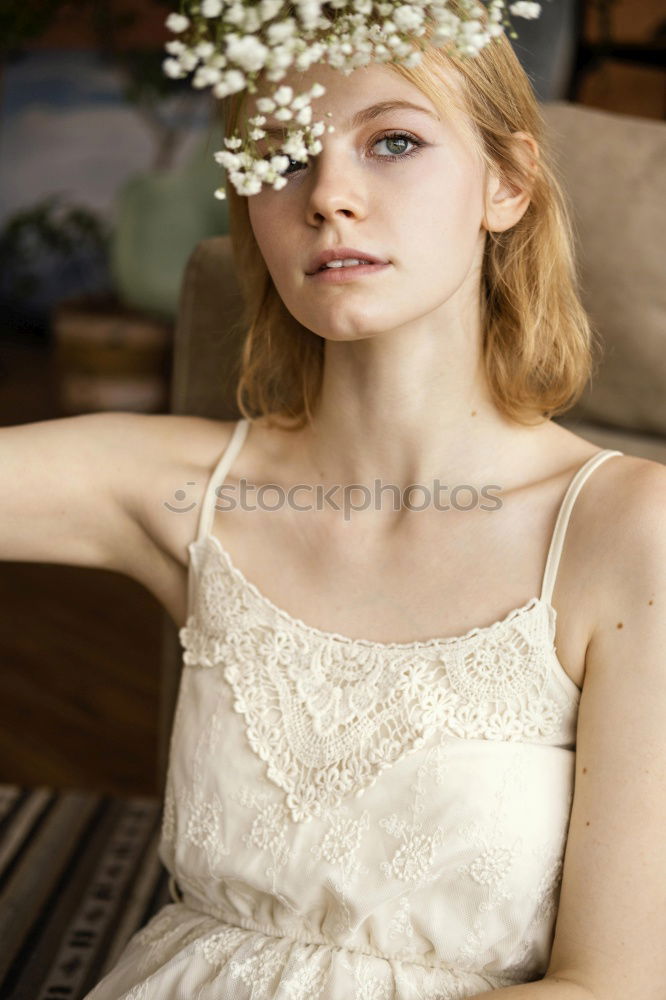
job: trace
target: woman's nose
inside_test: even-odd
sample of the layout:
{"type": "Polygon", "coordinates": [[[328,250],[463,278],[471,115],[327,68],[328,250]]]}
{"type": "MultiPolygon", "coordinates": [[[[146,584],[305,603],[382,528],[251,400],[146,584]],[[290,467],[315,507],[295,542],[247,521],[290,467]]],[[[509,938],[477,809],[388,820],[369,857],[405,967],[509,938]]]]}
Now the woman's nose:
{"type": "Polygon", "coordinates": [[[310,159],[308,166],[309,177],[305,178],[309,189],[307,207],[308,222],[316,224],[323,219],[333,218],[339,214],[363,218],[367,211],[367,181],[361,177],[361,171],[349,156],[340,151],[336,153],[325,147],[320,153],[310,159]]]}

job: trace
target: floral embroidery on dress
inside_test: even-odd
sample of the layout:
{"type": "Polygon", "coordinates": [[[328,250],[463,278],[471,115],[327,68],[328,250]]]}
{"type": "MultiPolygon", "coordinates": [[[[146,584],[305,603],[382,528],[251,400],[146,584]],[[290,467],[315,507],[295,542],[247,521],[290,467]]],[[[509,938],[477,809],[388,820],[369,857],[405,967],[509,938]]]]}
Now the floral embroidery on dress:
{"type": "Polygon", "coordinates": [[[251,991],[251,1000],[272,1000],[276,995],[275,989],[277,985],[276,980],[284,968],[288,959],[288,951],[279,951],[274,940],[262,937],[251,944],[251,952],[248,956],[241,959],[233,959],[228,966],[232,976],[241,980],[251,991]]]}
{"type": "Polygon", "coordinates": [[[394,991],[388,973],[381,979],[374,975],[374,969],[372,963],[362,956],[357,954],[352,962],[347,956],[342,956],[342,962],[346,970],[353,978],[355,992],[348,1000],[394,1000],[394,991]]]}
{"type": "Polygon", "coordinates": [[[433,793],[427,778],[432,777],[436,786],[442,784],[446,773],[449,750],[446,744],[439,744],[429,749],[417,773],[416,784],[410,787],[414,794],[408,817],[400,817],[395,813],[379,821],[379,826],[402,843],[389,862],[381,862],[380,869],[387,878],[394,878],[409,884],[413,891],[420,889],[434,879],[433,868],[437,850],[444,842],[446,831],[439,825],[431,832],[426,832],[419,817],[423,814],[427,796],[433,793]]]}
{"type": "Polygon", "coordinates": [[[228,925],[207,936],[198,938],[195,947],[195,951],[202,955],[209,964],[218,967],[222,967],[242,944],[252,936],[252,932],[234,926],[228,925]]]}
{"type": "Polygon", "coordinates": [[[517,749],[504,771],[502,779],[498,784],[492,809],[488,809],[488,820],[482,823],[476,821],[458,828],[458,834],[465,842],[481,850],[466,864],[458,867],[458,873],[467,876],[483,890],[474,919],[470,923],[470,928],[455,958],[466,968],[473,968],[485,946],[487,927],[482,915],[498,908],[504,903],[513,899],[513,891],[507,888],[506,881],[517,860],[522,856],[524,849],[523,838],[512,831],[509,791],[512,785],[519,785],[524,773],[524,759],[517,749]]]}
{"type": "Polygon", "coordinates": [[[411,907],[409,895],[405,894],[400,898],[400,902],[390,922],[388,934],[391,939],[406,937],[412,940],[414,933],[411,921],[411,907]]]}
{"type": "Polygon", "coordinates": [[[364,834],[369,828],[369,815],[365,810],[359,819],[354,819],[343,812],[331,813],[326,816],[328,827],[320,843],[311,846],[310,851],[317,860],[324,861],[340,870],[340,880],[333,879],[331,883],[333,889],[337,892],[344,917],[340,916],[333,929],[340,933],[351,930],[350,910],[345,894],[359,874],[368,874],[368,868],[358,860],[357,854],[364,834]]]}
{"type": "Polygon", "coordinates": [[[242,787],[231,793],[232,799],[247,808],[255,808],[256,814],[249,832],[242,834],[242,841],[248,846],[253,846],[262,851],[267,851],[272,859],[272,864],[264,872],[271,881],[272,891],[277,894],[277,879],[280,872],[288,862],[292,854],[288,840],[288,813],[284,805],[271,799],[267,793],[253,791],[242,787]]]}
{"type": "Polygon", "coordinates": [[[187,818],[184,831],[184,839],[189,843],[204,850],[209,860],[212,870],[216,869],[222,857],[230,855],[230,848],[226,847],[222,839],[222,804],[218,795],[214,795],[208,800],[200,798],[189,797],[184,800],[184,807],[187,818]]]}
{"type": "Polygon", "coordinates": [[[316,1000],[321,996],[322,992],[328,981],[329,975],[328,971],[315,965],[313,959],[302,965],[296,965],[295,970],[286,969],[281,982],[279,991],[276,995],[276,1000],[316,1000]]]}

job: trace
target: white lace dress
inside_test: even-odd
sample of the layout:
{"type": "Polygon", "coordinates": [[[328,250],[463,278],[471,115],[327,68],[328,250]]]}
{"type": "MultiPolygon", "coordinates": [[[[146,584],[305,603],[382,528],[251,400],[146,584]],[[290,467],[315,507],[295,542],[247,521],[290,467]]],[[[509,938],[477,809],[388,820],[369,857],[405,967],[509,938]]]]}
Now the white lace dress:
{"type": "Polygon", "coordinates": [[[540,594],[489,627],[474,628],[461,637],[391,644],[349,638],[313,628],[276,607],[243,576],[211,532],[215,495],[248,431],[242,419],[208,482],[197,539],[190,544],[188,619],[180,634],[184,654],[165,798],[160,856],[174,878],[173,899],[132,938],[116,965],[87,997],[94,1000],[453,1000],[542,977],[549,961],[573,790],[575,733],[580,692],[559,664],[554,645],[556,618],[550,599],[570,509],[587,475],[615,451],[600,451],[579,470],[566,492],[554,530],[540,594]]]}

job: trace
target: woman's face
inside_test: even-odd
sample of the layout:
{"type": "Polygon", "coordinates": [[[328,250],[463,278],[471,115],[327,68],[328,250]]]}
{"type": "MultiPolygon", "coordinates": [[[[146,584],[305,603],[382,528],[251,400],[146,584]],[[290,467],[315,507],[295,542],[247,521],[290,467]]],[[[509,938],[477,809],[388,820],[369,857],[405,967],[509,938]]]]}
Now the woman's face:
{"type": "MultiPolygon", "coordinates": [[[[268,186],[248,198],[249,221],[273,282],[287,309],[303,326],[328,339],[353,340],[379,335],[421,321],[436,332],[478,300],[483,231],[484,171],[481,162],[450,121],[440,119],[434,104],[417,88],[384,66],[373,64],[346,75],[325,65],[283,80],[298,93],[320,80],[327,93],[313,101],[313,121],[323,120],[335,126],[335,132],[321,135],[323,150],[306,164],[290,160],[287,185],[277,192],[268,186]],[[313,255],[342,245],[388,261],[389,265],[372,273],[344,272],[351,278],[340,284],[319,280],[308,274],[313,255]],[[370,114],[366,109],[394,101],[409,102],[422,109],[398,107],[370,114]]],[[[269,114],[264,128],[282,125],[269,114]]],[[[268,152],[268,139],[263,139],[259,150],[268,152]]]]}

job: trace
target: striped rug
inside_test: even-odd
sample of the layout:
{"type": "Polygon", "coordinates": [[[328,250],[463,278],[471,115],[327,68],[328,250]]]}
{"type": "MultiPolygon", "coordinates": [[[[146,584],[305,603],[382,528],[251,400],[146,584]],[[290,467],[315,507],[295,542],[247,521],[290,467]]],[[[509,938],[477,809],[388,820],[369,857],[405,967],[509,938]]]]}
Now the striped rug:
{"type": "Polygon", "coordinates": [[[47,788],[29,788],[0,784],[0,999],[7,1000],[78,1000],[91,990],[116,960],[130,936],[162,906],[169,902],[168,874],[157,857],[161,815],[161,801],[151,798],[116,798],[85,792],[47,788]]]}

